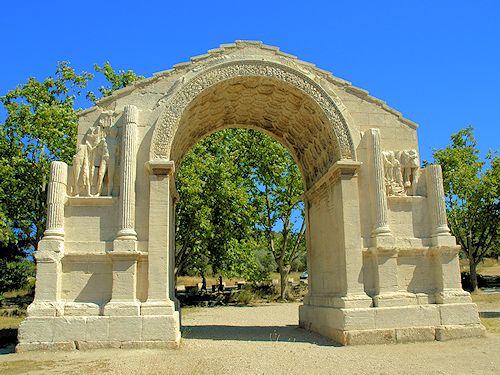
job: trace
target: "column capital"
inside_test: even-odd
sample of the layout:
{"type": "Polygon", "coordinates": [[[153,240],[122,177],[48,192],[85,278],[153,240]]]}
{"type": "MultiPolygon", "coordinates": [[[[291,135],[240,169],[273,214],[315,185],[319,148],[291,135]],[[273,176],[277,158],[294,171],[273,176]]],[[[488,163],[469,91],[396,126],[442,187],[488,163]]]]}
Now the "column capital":
{"type": "Polygon", "coordinates": [[[352,177],[356,174],[363,163],[358,161],[350,160],[339,160],[330,167],[326,173],[315,182],[312,185],[302,196],[301,199],[306,200],[311,200],[325,185],[334,183],[343,176],[352,177]]]}
{"type": "Polygon", "coordinates": [[[175,165],[174,161],[170,160],[162,159],[153,159],[145,163],[145,167],[148,173],[152,175],[172,175],[175,171],[175,165]]]}

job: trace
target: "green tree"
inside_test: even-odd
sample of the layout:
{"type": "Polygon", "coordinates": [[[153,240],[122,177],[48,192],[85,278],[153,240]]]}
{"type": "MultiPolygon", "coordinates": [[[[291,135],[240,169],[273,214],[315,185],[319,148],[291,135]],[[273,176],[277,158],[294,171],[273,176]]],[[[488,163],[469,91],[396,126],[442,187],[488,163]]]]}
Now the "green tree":
{"type": "Polygon", "coordinates": [[[209,266],[214,272],[221,271],[226,274],[256,279],[266,277],[269,267],[262,265],[262,243],[271,255],[281,279],[281,297],[286,298],[287,281],[291,266],[305,253],[304,236],[305,229],[299,197],[303,192],[301,175],[293,159],[285,148],[265,134],[251,130],[232,129],[215,133],[199,142],[184,159],[177,177],[177,183],[181,200],[177,207],[176,256],[177,274],[184,274],[193,266],[201,275],[209,266]]]}
{"type": "Polygon", "coordinates": [[[500,254],[500,157],[491,152],[487,155],[486,160],[481,160],[472,127],[468,127],[452,135],[451,138],[452,144],[443,149],[435,150],[433,154],[435,162],[442,166],[448,218],[451,231],[456,238],[469,262],[470,268],[470,283],[474,292],[478,289],[477,276],[477,265],[486,257],[500,254]]]}
{"type": "Polygon", "coordinates": [[[268,248],[274,259],[280,278],[280,299],[286,299],[288,290],[288,278],[292,265],[298,261],[305,253],[305,241],[304,236],[305,232],[304,209],[300,198],[303,193],[303,183],[300,172],[294,160],[287,149],[270,137],[257,132],[250,132],[247,140],[246,149],[248,154],[247,158],[251,162],[252,178],[255,182],[254,187],[254,196],[259,205],[258,227],[262,228],[264,236],[268,244],[268,248]]]}
{"type": "Polygon", "coordinates": [[[253,277],[257,269],[257,264],[251,254],[253,246],[252,239],[256,213],[250,192],[253,183],[248,177],[248,168],[242,154],[245,150],[240,147],[241,139],[246,136],[243,130],[226,130],[214,134],[202,140],[185,156],[177,176],[177,186],[180,198],[176,211],[177,224],[176,237],[176,274],[187,274],[190,268],[203,275],[210,266],[213,273],[222,273],[227,276],[236,276],[253,277]]]}

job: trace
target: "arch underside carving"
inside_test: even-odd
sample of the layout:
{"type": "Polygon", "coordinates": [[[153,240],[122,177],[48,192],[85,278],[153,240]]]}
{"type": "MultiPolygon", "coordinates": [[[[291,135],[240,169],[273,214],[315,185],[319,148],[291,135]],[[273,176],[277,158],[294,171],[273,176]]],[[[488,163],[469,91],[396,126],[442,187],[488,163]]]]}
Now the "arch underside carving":
{"type": "Polygon", "coordinates": [[[157,122],[151,147],[151,159],[167,159],[179,162],[187,151],[202,137],[212,132],[229,127],[246,127],[261,130],[272,135],[290,150],[302,171],[306,185],[310,186],[328,170],[333,163],[341,159],[355,159],[354,145],[346,122],[335,102],[338,98],[332,98],[318,85],[301,73],[280,64],[263,61],[248,60],[228,63],[211,68],[194,77],[175,93],[157,122]]]}

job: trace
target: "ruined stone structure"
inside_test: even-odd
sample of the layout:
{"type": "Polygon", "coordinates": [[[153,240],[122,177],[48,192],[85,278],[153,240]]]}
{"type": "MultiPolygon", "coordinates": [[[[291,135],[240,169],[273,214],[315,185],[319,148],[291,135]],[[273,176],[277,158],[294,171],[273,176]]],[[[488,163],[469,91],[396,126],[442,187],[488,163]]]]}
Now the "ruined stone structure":
{"type": "Polygon", "coordinates": [[[299,325],[347,345],[354,344],[439,340],[484,334],[475,305],[461,287],[457,245],[447,226],[442,178],[439,165],[419,169],[416,125],[378,99],[321,69],[259,42],[239,41],[213,50],[114,93],[80,115],[77,152],[71,167],[59,161],[52,164],[49,188],[47,230],[36,251],[37,269],[36,296],[19,331],[18,350],[111,347],[175,347],[180,341],[180,310],[174,294],[174,218],[176,199],[175,172],[187,151],[202,137],[228,127],[253,128],[270,134],[290,150],[301,170],[305,186],[309,280],[309,291],[299,311],[299,325]]]}

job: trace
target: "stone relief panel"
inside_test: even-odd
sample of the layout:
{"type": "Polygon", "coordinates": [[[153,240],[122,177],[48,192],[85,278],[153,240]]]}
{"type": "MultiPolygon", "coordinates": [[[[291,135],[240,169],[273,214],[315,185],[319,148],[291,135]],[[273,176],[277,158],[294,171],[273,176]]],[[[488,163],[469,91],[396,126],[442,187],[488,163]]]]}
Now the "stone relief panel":
{"type": "Polygon", "coordinates": [[[386,151],[382,152],[384,165],[384,179],[387,196],[408,196],[415,195],[415,190],[417,183],[419,167],[419,157],[417,151],[413,149],[408,150],[394,151],[386,151]]]}
{"type": "Polygon", "coordinates": [[[69,192],[70,196],[90,196],[94,197],[103,196],[112,196],[114,185],[115,170],[118,165],[120,150],[119,130],[116,124],[116,117],[113,111],[105,111],[99,117],[95,125],[90,127],[80,143],[78,143],[76,153],[73,159],[72,176],[69,192]]]}

